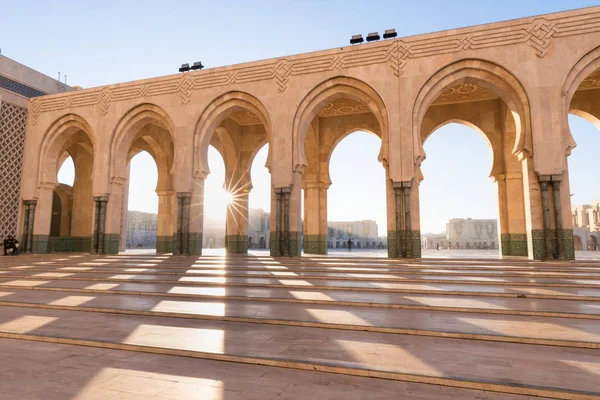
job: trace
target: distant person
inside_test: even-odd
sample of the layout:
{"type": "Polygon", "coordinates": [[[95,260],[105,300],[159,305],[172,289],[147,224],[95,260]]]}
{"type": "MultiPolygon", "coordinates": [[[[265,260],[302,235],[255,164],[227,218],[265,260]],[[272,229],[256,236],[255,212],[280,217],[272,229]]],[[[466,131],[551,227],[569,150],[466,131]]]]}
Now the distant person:
{"type": "Polygon", "coordinates": [[[3,241],[4,252],[4,256],[8,256],[8,250],[11,250],[11,254],[14,255],[18,254],[18,246],[19,242],[11,235],[7,235],[9,236],[3,241]]]}
{"type": "Polygon", "coordinates": [[[436,243],[436,250],[439,250],[439,243],[436,243]]]}
{"type": "Polygon", "coordinates": [[[349,252],[351,252],[352,246],[352,242],[350,238],[347,243],[347,247],[349,252]]]}

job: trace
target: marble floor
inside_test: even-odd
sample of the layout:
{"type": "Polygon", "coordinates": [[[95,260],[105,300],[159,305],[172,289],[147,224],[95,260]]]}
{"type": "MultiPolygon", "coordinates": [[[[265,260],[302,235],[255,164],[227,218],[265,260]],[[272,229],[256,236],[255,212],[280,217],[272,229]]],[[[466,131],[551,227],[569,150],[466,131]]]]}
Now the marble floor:
{"type": "Polygon", "coordinates": [[[248,257],[225,257],[214,253],[200,257],[169,256],[137,251],[118,255],[60,254],[0,257],[0,399],[455,399],[600,399],[600,262],[592,260],[540,263],[522,259],[504,260],[481,258],[390,260],[366,253],[349,257],[333,253],[327,257],[272,258],[262,252],[248,257]]]}

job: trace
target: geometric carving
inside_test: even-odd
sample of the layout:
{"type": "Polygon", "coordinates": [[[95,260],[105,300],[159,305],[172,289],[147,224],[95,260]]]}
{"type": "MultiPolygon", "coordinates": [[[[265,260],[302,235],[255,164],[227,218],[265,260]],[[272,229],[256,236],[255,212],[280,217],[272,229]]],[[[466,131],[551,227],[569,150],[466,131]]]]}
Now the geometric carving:
{"type": "Polygon", "coordinates": [[[245,126],[256,125],[262,124],[261,120],[255,113],[246,110],[238,111],[232,113],[229,117],[241,126],[245,126]]]}
{"type": "Polygon", "coordinates": [[[479,101],[495,99],[499,97],[492,91],[488,89],[472,83],[461,83],[444,89],[437,99],[432,103],[433,105],[448,104],[454,104],[454,103],[479,101]]]}
{"type": "Polygon", "coordinates": [[[0,105],[0,238],[4,238],[9,234],[15,234],[17,226],[17,217],[19,206],[20,183],[27,114],[27,109],[3,102],[0,105]]]}
{"type": "Polygon", "coordinates": [[[347,98],[342,98],[329,103],[324,106],[318,113],[318,117],[322,118],[346,115],[369,113],[370,109],[361,103],[347,98]]]}
{"type": "Polygon", "coordinates": [[[591,74],[585,79],[582,82],[578,88],[578,90],[582,90],[599,89],[600,87],[600,70],[597,70],[591,74]]]}
{"type": "Polygon", "coordinates": [[[542,59],[547,53],[547,48],[551,43],[550,39],[556,32],[554,29],[555,24],[549,22],[542,18],[541,18],[534,21],[532,26],[527,29],[529,36],[529,40],[531,45],[536,51],[536,55],[542,59]]]}

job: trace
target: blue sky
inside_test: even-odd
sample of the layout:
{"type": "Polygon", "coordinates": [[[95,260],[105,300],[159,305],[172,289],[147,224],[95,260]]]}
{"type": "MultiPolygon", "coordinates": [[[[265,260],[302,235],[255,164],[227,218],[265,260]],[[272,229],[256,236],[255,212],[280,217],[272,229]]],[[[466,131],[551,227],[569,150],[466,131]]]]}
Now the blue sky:
{"type": "MultiPolygon", "coordinates": [[[[350,35],[394,28],[404,36],[596,5],[598,1],[508,0],[497,2],[476,0],[460,1],[425,0],[417,1],[187,1],[33,1],[23,2],[0,0],[0,46],[3,54],[51,76],[68,74],[68,84],[89,87],[175,73],[181,63],[201,60],[207,68],[347,45],[350,35]]],[[[484,141],[473,130],[452,124],[441,129],[424,144],[428,157],[423,166],[424,180],[421,187],[422,232],[441,231],[449,217],[497,217],[495,187],[488,176],[490,157],[484,141]]],[[[342,141],[333,154],[329,208],[330,219],[377,219],[382,232],[385,228],[385,208],[383,168],[376,161],[379,144],[378,138],[357,133],[342,141]]],[[[570,159],[573,204],[588,203],[600,196],[600,168],[596,160],[600,134],[590,123],[572,117],[573,133],[579,145],[570,159]]],[[[156,212],[156,196],[151,196],[156,179],[143,173],[153,168],[151,158],[142,154],[134,159],[132,166],[132,192],[130,208],[156,212]]],[[[251,206],[268,208],[268,174],[262,167],[264,160],[259,156],[254,167],[254,189],[251,198],[251,206]]],[[[214,192],[216,197],[214,215],[218,214],[219,161],[211,157],[212,175],[207,182],[207,203],[214,192]]]]}

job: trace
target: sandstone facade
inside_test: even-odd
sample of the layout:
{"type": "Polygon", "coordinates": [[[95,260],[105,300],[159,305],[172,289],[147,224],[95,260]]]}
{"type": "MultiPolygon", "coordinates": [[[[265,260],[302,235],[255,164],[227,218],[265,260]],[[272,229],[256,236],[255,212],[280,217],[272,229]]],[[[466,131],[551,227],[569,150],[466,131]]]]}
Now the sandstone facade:
{"type": "Polygon", "coordinates": [[[600,6],[583,9],[291,56],[40,97],[30,101],[18,226],[28,251],[46,252],[50,238],[52,201],[58,169],[68,154],[73,158],[77,172],[73,190],[72,236],[92,238],[91,251],[116,253],[123,233],[123,216],[130,158],[142,149],[149,152],[157,163],[159,174],[157,192],[159,196],[158,247],[161,252],[201,254],[204,180],[209,173],[207,161],[208,145],[213,145],[224,157],[229,190],[235,193],[237,205],[227,216],[227,249],[232,253],[247,252],[248,194],[252,187],[249,170],[256,152],[269,142],[268,166],[272,177],[271,248],[272,255],[300,255],[301,193],[304,188],[304,240],[314,252],[326,252],[328,165],[333,148],[347,135],[360,129],[381,137],[382,145],[379,158],[386,170],[388,256],[393,257],[420,257],[419,184],[423,178],[420,167],[426,156],[422,145],[436,128],[455,121],[472,127],[488,141],[493,158],[489,176],[497,183],[499,204],[499,229],[504,255],[526,255],[534,259],[574,258],[573,238],[567,158],[575,144],[568,128],[567,114],[574,113],[598,123],[600,113],[600,6]]]}

